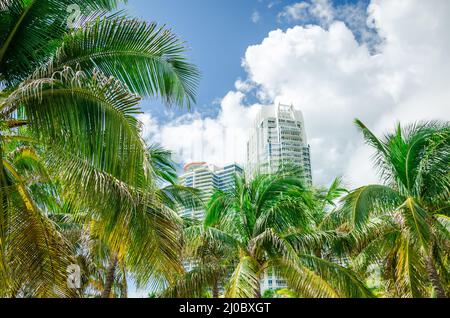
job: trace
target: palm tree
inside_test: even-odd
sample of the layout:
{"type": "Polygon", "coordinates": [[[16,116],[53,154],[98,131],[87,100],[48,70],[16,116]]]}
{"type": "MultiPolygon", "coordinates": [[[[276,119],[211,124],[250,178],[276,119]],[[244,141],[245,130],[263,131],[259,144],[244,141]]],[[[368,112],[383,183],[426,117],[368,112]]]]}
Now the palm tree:
{"type": "Polygon", "coordinates": [[[37,151],[32,147],[22,144],[24,140],[28,141],[28,137],[16,135],[1,135],[1,148],[0,169],[2,189],[0,193],[2,202],[0,213],[0,297],[41,297],[64,296],[73,297],[77,296],[76,290],[67,289],[67,277],[64,269],[75,262],[68,242],[60,232],[54,221],[47,216],[56,209],[58,204],[54,197],[55,187],[50,178],[43,161],[37,151]]]}
{"type": "MultiPolygon", "coordinates": [[[[206,296],[214,298],[219,298],[222,287],[230,276],[235,265],[234,249],[227,245],[222,243],[220,239],[221,233],[212,228],[205,229],[202,220],[183,217],[184,228],[182,234],[182,256],[186,271],[177,277],[162,293],[162,297],[177,297],[202,298],[206,296]]],[[[153,290],[158,290],[158,286],[153,286],[153,290]]]]}
{"type": "MultiPolygon", "coordinates": [[[[102,297],[109,297],[115,278],[117,269],[126,269],[131,274],[138,285],[145,285],[151,280],[170,280],[182,271],[180,255],[181,251],[179,236],[181,229],[181,220],[177,213],[179,206],[189,208],[197,206],[199,201],[197,191],[194,189],[178,185],[175,165],[172,161],[170,152],[152,144],[147,150],[149,164],[151,168],[152,180],[156,185],[150,184],[140,196],[147,198],[151,202],[146,202],[146,213],[125,213],[120,216],[119,224],[124,224],[125,226],[115,227],[114,232],[110,234],[104,221],[100,220],[94,227],[91,219],[90,223],[91,231],[96,234],[108,247],[109,251],[108,262],[105,268],[105,280],[102,297]]],[[[93,220],[98,219],[93,214],[93,220]]]]}
{"type": "Polygon", "coordinates": [[[314,196],[312,211],[312,215],[315,225],[318,230],[324,229],[337,209],[339,209],[337,202],[343,196],[349,192],[343,185],[343,179],[339,177],[333,180],[331,184],[328,188],[317,188],[313,189],[313,198],[314,196]]]}
{"type": "MultiPolygon", "coordinates": [[[[131,240],[145,232],[150,240],[146,247],[147,267],[165,268],[164,275],[177,263],[176,223],[172,214],[163,209],[153,195],[157,191],[145,144],[140,136],[141,123],[134,117],[139,111],[138,103],[141,97],[161,97],[166,103],[189,107],[193,101],[198,75],[196,68],[187,62],[184,56],[187,47],[169,30],[156,24],[131,20],[108,12],[115,9],[120,1],[110,0],[0,0],[0,123],[2,131],[1,156],[6,158],[5,139],[20,139],[20,147],[33,145],[38,151],[50,177],[60,185],[58,197],[69,203],[86,206],[102,224],[102,232],[110,246],[118,247],[122,232],[117,229],[129,225],[131,215],[149,219],[126,234],[131,240]],[[80,6],[82,16],[76,28],[70,30],[66,22],[68,15],[66,9],[73,4],[80,6]],[[27,127],[26,139],[18,127],[27,127]]],[[[49,223],[45,211],[37,210],[27,194],[25,180],[3,159],[0,176],[2,205],[0,223],[0,286],[2,290],[15,291],[34,280],[39,282],[35,295],[53,295],[55,282],[66,275],[66,266],[57,266],[39,277],[46,264],[58,264],[58,243],[60,235],[57,225],[49,223]],[[13,230],[22,231],[22,236],[37,237],[47,242],[46,251],[40,252],[34,244],[27,244],[26,240],[13,240],[13,230]],[[28,215],[22,228],[13,228],[17,215],[28,215]],[[22,267],[14,268],[10,260],[11,255],[15,256],[22,267]],[[29,273],[28,282],[15,276],[21,273],[29,273]],[[23,204],[16,204],[18,196],[23,204]],[[42,228],[38,233],[36,223],[42,228]]],[[[145,263],[140,257],[139,264],[145,263]]]]}
{"type": "Polygon", "coordinates": [[[228,249],[218,266],[208,266],[212,263],[201,264],[192,271],[187,273],[165,291],[164,296],[188,297],[190,293],[201,294],[201,290],[211,285],[218,273],[230,272],[225,285],[225,297],[260,297],[260,281],[264,272],[272,267],[287,280],[290,288],[301,297],[370,297],[371,293],[354,275],[351,271],[331,261],[323,259],[314,254],[314,249],[298,243],[312,232],[314,224],[311,214],[313,196],[310,191],[304,186],[299,172],[288,169],[274,174],[260,174],[250,181],[244,176],[236,177],[236,188],[230,192],[217,191],[208,203],[204,223],[187,241],[194,247],[204,248],[205,240],[222,249],[228,249]],[[201,239],[196,239],[200,234],[201,239]]]}
{"type": "Polygon", "coordinates": [[[64,209],[63,233],[72,243],[77,260],[77,264],[83,265],[82,288],[82,296],[123,297],[127,294],[127,276],[132,277],[137,284],[146,285],[151,278],[167,280],[181,271],[179,236],[181,221],[176,212],[180,204],[189,208],[198,205],[197,190],[177,185],[176,180],[176,168],[170,158],[172,153],[154,145],[148,148],[148,157],[153,177],[157,187],[149,186],[147,196],[153,198],[148,208],[153,210],[146,213],[139,213],[140,208],[121,214],[116,222],[124,226],[116,226],[111,234],[108,230],[109,223],[101,217],[96,210],[87,209],[82,205],[76,206],[72,203],[64,209]],[[166,241],[171,242],[171,247],[166,241]]]}
{"type": "Polygon", "coordinates": [[[386,135],[380,140],[360,121],[356,119],[356,124],[363,134],[366,142],[375,149],[375,164],[384,183],[364,186],[353,191],[346,197],[346,217],[354,233],[355,263],[364,269],[373,264],[380,265],[387,285],[388,294],[395,296],[423,297],[430,296],[430,286],[437,297],[445,297],[449,294],[450,282],[449,262],[450,240],[449,230],[450,204],[449,198],[450,190],[450,128],[447,122],[430,122],[416,123],[402,128],[399,123],[395,132],[386,135]]]}
{"type": "Polygon", "coordinates": [[[108,268],[109,260],[112,254],[108,246],[97,233],[92,230],[93,226],[98,227],[96,221],[92,220],[89,211],[77,210],[78,207],[74,207],[68,204],[64,204],[55,214],[49,216],[51,219],[56,221],[63,236],[69,243],[75,264],[79,265],[81,269],[81,285],[78,291],[80,297],[99,297],[108,289],[108,297],[126,297],[127,293],[127,281],[125,264],[117,262],[115,270],[111,275],[112,283],[110,283],[109,290],[106,285],[108,280],[106,277],[109,273],[108,268]]]}

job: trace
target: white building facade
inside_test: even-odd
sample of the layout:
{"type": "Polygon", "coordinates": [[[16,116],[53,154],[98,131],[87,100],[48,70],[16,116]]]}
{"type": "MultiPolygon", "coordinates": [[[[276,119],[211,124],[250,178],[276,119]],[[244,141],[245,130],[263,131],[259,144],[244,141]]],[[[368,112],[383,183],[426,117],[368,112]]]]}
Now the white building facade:
{"type": "Polygon", "coordinates": [[[264,106],[258,113],[251,127],[247,144],[247,160],[246,169],[249,176],[253,175],[256,171],[267,172],[275,172],[282,164],[290,164],[298,166],[302,168],[305,180],[308,184],[312,184],[312,179],[310,153],[310,148],[307,141],[303,116],[301,111],[294,109],[293,105],[287,105],[279,104],[275,106],[264,106]]]}
{"type": "MultiPolygon", "coordinates": [[[[184,172],[179,178],[179,183],[184,186],[194,188],[200,190],[200,199],[206,204],[216,190],[229,191],[233,189],[235,185],[235,174],[243,174],[243,168],[235,163],[220,167],[204,162],[195,162],[186,165],[184,168],[184,172]]],[[[181,216],[187,216],[199,219],[204,219],[204,209],[185,209],[181,211],[181,216]]]]}

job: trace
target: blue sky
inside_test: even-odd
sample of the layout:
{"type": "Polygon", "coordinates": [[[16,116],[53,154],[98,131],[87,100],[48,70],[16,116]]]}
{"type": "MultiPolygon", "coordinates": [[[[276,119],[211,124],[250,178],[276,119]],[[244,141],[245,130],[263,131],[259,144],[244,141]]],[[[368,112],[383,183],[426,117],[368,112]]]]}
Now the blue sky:
{"type": "MultiPolygon", "coordinates": [[[[301,21],[294,21],[290,22],[283,19],[278,19],[278,15],[284,7],[300,2],[291,0],[149,0],[130,0],[126,8],[129,14],[147,21],[155,21],[161,24],[166,24],[182,39],[187,42],[190,48],[189,54],[193,62],[200,68],[202,75],[197,97],[197,104],[192,111],[197,111],[203,116],[216,116],[220,106],[215,101],[223,97],[226,93],[234,88],[234,83],[238,78],[245,79],[247,74],[241,64],[241,60],[248,46],[259,43],[265,38],[270,31],[278,28],[285,29],[297,24],[313,23],[315,19],[307,17],[301,21]],[[257,21],[253,18],[258,15],[257,21]]],[[[142,103],[143,110],[151,112],[153,116],[163,121],[168,119],[164,106],[153,100],[147,100],[142,103]]],[[[368,1],[348,0],[332,1],[335,6],[339,6],[361,2],[366,6],[368,1]]],[[[175,116],[183,113],[186,111],[175,111],[175,116]]],[[[252,101],[252,96],[246,96],[252,101]]]]}

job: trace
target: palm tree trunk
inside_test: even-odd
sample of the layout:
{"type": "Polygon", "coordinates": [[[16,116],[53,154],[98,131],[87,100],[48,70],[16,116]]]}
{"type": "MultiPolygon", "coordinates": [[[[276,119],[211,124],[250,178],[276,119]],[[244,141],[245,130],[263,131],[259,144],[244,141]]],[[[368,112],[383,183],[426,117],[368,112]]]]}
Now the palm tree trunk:
{"type": "Polygon", "coordinates": [[[218,280],[215,280],[213,285],[212,294],[213,298],[219,298],[219,287],[218,280]]]}
{"type": "Polygon", "coordinates": [[[255,293],[255,298],[260,298],[262,297],[261,292],[261,275],[258,275],[257,283],[255,293]]]}
{"type": "Polygon", "coordinates": [[[255,295],[255,298],[260,298],[262,297],[261,292],[261,286],[260,281],[258,281],[255,295]]]}
{"type": "Polygon", "coordinates": [[[113,283],[118,260],[117,256],[118,255],[114,253],[110,259],[107,269],[107,270],[104,289],[101,296],[103,298],[109,298],[110,296],[113,283]]]}
{"type": "Polygon", "coordinates": [[[437,271],[433,260],[431,256],[427,256],[425,262],[426,260],[426,268],[429,278],[434,290],[435,290],[437,298],[445,298],[447,297],[444,289],[441,282],[439,275],[437,271]]]}
{"type": "Polygon", "coordinates": [[[120,293],[120,298],[128,298],[128,287],[126,277],[126,269],[124,264],[122,264],[121,269],[123,277],[122,279],[120,293]]]}

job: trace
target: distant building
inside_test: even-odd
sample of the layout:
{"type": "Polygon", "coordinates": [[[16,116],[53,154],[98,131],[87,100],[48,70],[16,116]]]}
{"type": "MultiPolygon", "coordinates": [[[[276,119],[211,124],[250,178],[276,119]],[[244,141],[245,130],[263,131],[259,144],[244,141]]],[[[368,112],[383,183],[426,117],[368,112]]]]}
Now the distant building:
{"type": "MultiPolygon", "coordinates": [[[[184,186],[194,188],[200,190],[200,198],[206,204],[216,190],[229,191],[233,190],[235,186],[235,174],[243,174],[243,168],[237,164],[230,164],[223,167],[219,167],[205,162],[195,162],[185,165],[183,174],[179,178],[179,183],[184,186]]],[[[198,219],[200,220],[204,218],[205,212],[203,209],[181,209],[180,215],[198,219]]],[[[196,263],[191,261],[184,261],[183,265],[186,271],[191,271],[196,265],[196,263]]]]}
{"type": "MultiPolygon", "coordinates": [[[[312,184],[311,162],[310,155],[310,147],[307,142],[304,120],[301,111],[295,110],[292,104],[288,105],[279,104],[274,106],[264,106],[258,113],[251,127],[247,144],[247,157],[246,172],[248,176],[252,176],[258,172],[276,172],[279,167],[287,164],[297,166],[302,168],[304,180],[310,185],[312,184]]],[[[261,282],[261,292],[270,289],[286,288],[286,281],[277,274],[275,269],[271,268],[265,272],[261,282]]]]}
{"type": "MultiPolygon", "coordinates": [[[[184,172],[179,178],[179,183],[182,185],[200,190],[200,197],[205,204],[216,190],[229,191],[233,189],[235,185],[234,176],[237,174],[243,174],[243,168],[237,164],[230,164],[223,167],[219,167],[203,162],[196,162],[185,165],[184,172]]],[[[181,211],[181,215],[193,217],[201,220],[204,216],[204,209],[185,209],[181,211]]]]}
{"type": "Polygon", "coordinates": [[[293,105],[287,105],[279,104],[276,106],[265,106],[259,111],[253,124],[250,130],[247,145],[247,175],[252,176],[256,171],[267,172],[275,172],[278,168],[284,164],[290,164],[298,166],[302,168],[305,180],[308,184],[312,183],[311,163],[310,154],[310,147],[307,142],[304,122],[302,112],[294,109],[293,105]]]}

